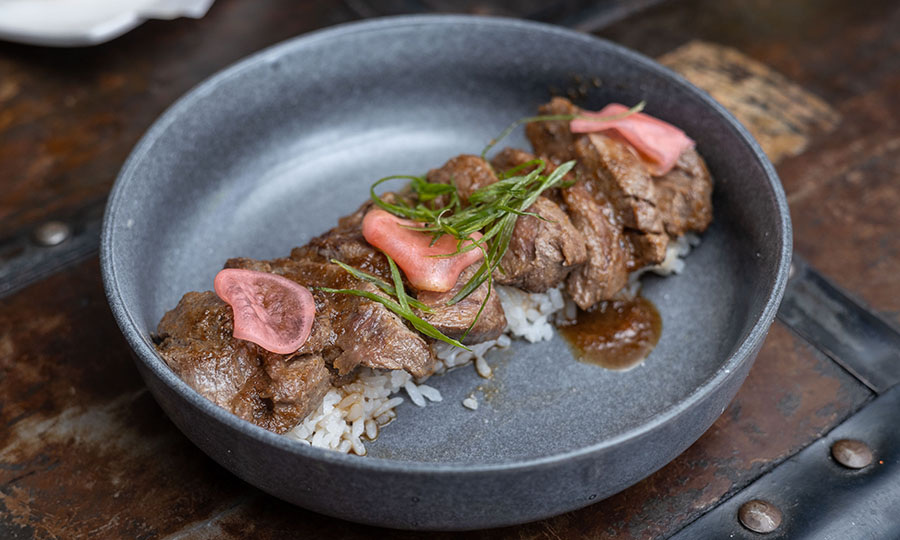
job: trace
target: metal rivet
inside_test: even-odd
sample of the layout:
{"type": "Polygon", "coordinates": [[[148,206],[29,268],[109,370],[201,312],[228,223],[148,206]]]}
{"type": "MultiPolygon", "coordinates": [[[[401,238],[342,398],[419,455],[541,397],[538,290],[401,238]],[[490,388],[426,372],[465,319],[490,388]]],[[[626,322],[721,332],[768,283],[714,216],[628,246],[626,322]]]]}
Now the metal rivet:
{"type": "Polygon", "coordinates": [[[780,510],[772,504],[765,501],[756,499],[747,502],[742,505],[739,510],[738,515],[740,522],[748,529],[754,532],[761,533],[769,533],[776,530],[782,522],[783,516],[780,510]]]}
{"type": "Polygon", "coordinates": [[[42,246],[54,246],[60,244],[65,241],[70,237],[71,231],[70,227],[65,223],[58,221],[50,221],[38,227],[34,232],[33,236],[35,241],[42,246]]]}
{"type": "Polygon", "coordinates": [[[870,448],[862,441],[850,439],[842,439],[835,442],[831,448],[831,452],[834,459],[840,464],[848,468],[859,469],[863,468],[871,464],[873,460],[873,454],[870,448]]]}

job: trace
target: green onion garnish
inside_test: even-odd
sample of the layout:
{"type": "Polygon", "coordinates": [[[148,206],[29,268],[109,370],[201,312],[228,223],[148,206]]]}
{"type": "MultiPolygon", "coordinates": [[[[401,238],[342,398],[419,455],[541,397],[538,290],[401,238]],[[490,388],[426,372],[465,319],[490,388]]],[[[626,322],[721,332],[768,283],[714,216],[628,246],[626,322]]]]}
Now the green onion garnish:
{"type": "MultiPolygon", "coordinates": [[[[468,204],[464,208],[455,184],[430,183],[423,177],[400,175],[389,176],[372,183],[369,194],[377,206],[397,216],[416,221],[422,224],[416,230],[432,234],[435,241],[443,235],[450,235],[457,239],[457,250],[451,256],[474,249],[480,249],[484,255],[481,266],[460,291],[449,300],[447,305],[453,305],[466,298],[484,282],[488,281],[488,291],[473,321],[460,339],[465,339],[480,317],[492,292],[492,275],[495,270],[503,271],[499,264],[506,252],[519,216],[542,217],[527,210],[543,192],[554,187],[565,187],[572,184],[561,179],[574,168],[575,161],[565,162],[548,175],[541,174],[547,166],[543,159],[536,159],[517,166],[498,175],[499,181],[474,191],[469,197],[468,204]],[[378,196],[375,190],[380,184],[397,179],[407,180],[411,191],[415,194],[415,204],[409,204],[401,197],[393,204],[378,196]],[[475,240],[472,233],[484,231],[481,239],[475,240]],[[443,204],[438,206],[433,203],[442,197],[443,204]],[[533,168],[530,172],[522,174],[527,168],[533,168]]],[[[446,336],[413,312],[411,306],[424,312],[431,312],[430,308],[407,295],[400,272],[392,258],[386,255],[390,266],[393,285],[334,259],[332,261],[357,278],[371,283],[396,300],[367,291],[348,289],[317,288],[326,292],[357,295],[380,303],[409,322],[420,332],[435,339],[469,350],[458,341],[446,336]]],[[[579,115],[545,115],[522,118],[511,124],[497,137],[491,140],[481,153],[482,159],[501,140],[522,124],[547,121],[570,121],[578,117],[593,121],[610,121],[620,119],[643,110],[646,103],[642,101],[624,113],[603,118],[586,117],[579,115]]]]}

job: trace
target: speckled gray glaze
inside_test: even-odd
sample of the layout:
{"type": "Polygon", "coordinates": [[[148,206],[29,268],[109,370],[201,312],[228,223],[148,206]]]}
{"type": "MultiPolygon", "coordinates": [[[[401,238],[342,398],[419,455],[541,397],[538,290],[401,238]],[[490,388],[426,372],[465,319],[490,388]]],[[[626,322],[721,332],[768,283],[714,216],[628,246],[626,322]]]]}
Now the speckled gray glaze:
{"type": "MultiPolygon", "coordinates": [[[[724,409],[744,379],[772,321],[785,284],[790,254],[790,225],[783,191],[771,166],[747,132],[706,94],[644,57],[593,37],[549,26],[503,19],[448,16],[385,19],[337,27],[297,38],[264,51],[209,79],[169,109],[139,143],[121,172],[109,201],[102,240],[102,268],[110,305],[152,393],[178,427],[205,452],[239,477],[281,498],[322,513],[360,522],[400,528],[465,529],[506,525],[542,518],[597,502],[657,470],[695,441],[724,409]],[[366,198],[366,188],[375,178],[394,173],[419,174],[460,152],[474,153],[513,120],[532,113],[556,91],[588,90],[580,104],[597,109],[610,100],[631,104],[646,99],[647,111],[681,127],[696,140],[715,177],[715,222],[679,277],[646,279],[645,293],[659,308],[665,325],[659,345],[644,364],[628,372],[613,372],[575,361],[563,341],[516,345],[489,358],[495,373],[491,381],[480,380],[469,367],[431,380],[445,399],[422,410],[408,403],[398,407],[400,419],[384,430],[366,458],[315,449],[265,431],[213,406],[178,379],[154,352],[149,336],[161,316],[188,290],[210,290],[214,273],[232,256],[275,258],[327,229],[366,198]],[[481,403],[477,412],[462,408],[460,401],[474,391],[481,403]]],[[[527,146],[520,131],[506,143],[527,146]]]]}

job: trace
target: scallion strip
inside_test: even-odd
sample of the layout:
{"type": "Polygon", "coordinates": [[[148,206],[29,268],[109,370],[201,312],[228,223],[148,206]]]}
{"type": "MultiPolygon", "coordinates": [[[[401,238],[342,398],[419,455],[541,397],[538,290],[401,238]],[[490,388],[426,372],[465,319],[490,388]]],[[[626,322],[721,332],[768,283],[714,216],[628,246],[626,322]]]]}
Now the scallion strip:
{"type": "Polygon", "coordinates": [[[408,308],[405,311],[400,304],[388,298],[381,296],[370,291],[366,291],[354,289],[337,289],[325,287],[315,287],[315,289],[320,291],[337,294],[347,294],[362,297],[381,304],[399,316],[409,321],[416,330],[425,335],[463,349],[470,351],[470,349],[458,341],[448,337],[442,333],[426,321],[417,316],[408,308]]]}

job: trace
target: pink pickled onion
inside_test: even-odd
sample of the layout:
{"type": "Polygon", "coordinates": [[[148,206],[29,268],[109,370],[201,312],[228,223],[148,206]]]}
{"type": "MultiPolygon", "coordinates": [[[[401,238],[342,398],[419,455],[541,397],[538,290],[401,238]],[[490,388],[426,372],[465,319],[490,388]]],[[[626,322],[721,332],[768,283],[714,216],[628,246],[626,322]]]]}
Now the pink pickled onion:
{"type": "MultiPolygon", "coordinates": [[[[622,118],[605,121],[580,118],[573,119],[570,123],[570,128],[573,133],[588,133],[613,130],[649,160],[654,175],[660,176],[670,171],[674,166],[682,152],[694,146],[694,141],[678,128],[654,117],[643,113],[634,113],[622,118]]],[[[622,104],[611,103],[598,112],[584,111],[580,115],[600,119],[624,114],[630,109],[622,104]]]]}
{"type": "MultiPolygon", "coordinates": [[[[422,226],[417,222],[397,217],[384,210],[376,208],[369,211],[364,218],[361,230],[367,242],[383,251],[393,259],[402,270],[412,286],[419,290],[438,292],[448,292],[456,283],[462,270],[481,259],[483,255],[479,248],[448,257],[435,257],[435,255],[448,255],[456,252],[457,239],[449,235],[443,235],[431,246],[433,236],[429,233],[416,231],[409,228],[422,226]]],[[[472,235],[475,240],[482,238],[480,232],[472,235]]]]}
{"type": "Polygon", "coordinates": [[[217,274],[214,281],[214,288],[217,295],[232,307],[234,315],[233,337],[253,342],[267,350],[279,354],[289,354],[294,352],[309,338],[315,314],[314,300],[309,290],[294,281],[275,274],[241,269],[224,269],[217,274]]]}

